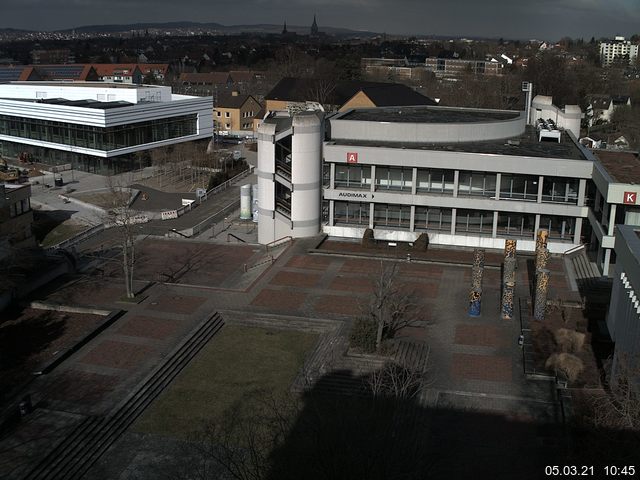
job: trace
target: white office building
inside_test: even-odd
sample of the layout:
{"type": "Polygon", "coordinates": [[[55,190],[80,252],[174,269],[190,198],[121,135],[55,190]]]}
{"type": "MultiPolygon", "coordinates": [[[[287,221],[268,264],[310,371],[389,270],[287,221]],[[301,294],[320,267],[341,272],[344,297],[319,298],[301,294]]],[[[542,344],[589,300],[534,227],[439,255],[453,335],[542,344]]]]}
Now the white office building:
{"type": "MultiPolygon", "coordinates": [[[[265,244],[286,236],[301,237],[324,233],[334,237],[361,238],[367,228],[373,228],[375,239],[393,242],[414,242],[421,233],[427,233],[431,244],[502,249],[506,238],[517,238],[519,250],[534,251],[536,231],[543,228],[549,230],[549,248],[552,253],[563,253],[583,243],[590,245],[601,271],[608,274],[614,244],[613,229],[616,223],[640,223],[637,194],[630,195],[635,178],[628,178],[627,170],[616,168],[618,159],[600,161],[577,141],[571,130],[559,127],[552,119],[543,120],[532,110],[533,122],[527,122],[525,112],[421,106],[417,107],[357,109],[341,112],[323,121],[317,114],[308,112],[290,117],[284,113],[267,118],[259,130],[258,158],[259,198],[259,242],[265,244]]],[[[547,103],[534,100],[533,106],[547,103]]]]}
{"type": "Polygon", "coordinates": [[[98,82],[12,82],[0,85],[0,155],[6,158],[17,158],[26,153],[35,161],[50,165],[70,164],[77,169],[99,173],[126,171],[138,165],[141,160],[135,154],[151,149],[191,141],[211,138],[213,134],[212,98],[172,94],[170,87],[143,85],[109,84],[98,82]]]}
{"type": "Polygon", "coordinates": [[[632,64],[637,59],[639,50],[639,45],[635,44],[621,36],[617,36],[612,40],[600,43],[600,56],[602,65],[605,66],[611,65],[616,59],[626,64],[632,64]]]}

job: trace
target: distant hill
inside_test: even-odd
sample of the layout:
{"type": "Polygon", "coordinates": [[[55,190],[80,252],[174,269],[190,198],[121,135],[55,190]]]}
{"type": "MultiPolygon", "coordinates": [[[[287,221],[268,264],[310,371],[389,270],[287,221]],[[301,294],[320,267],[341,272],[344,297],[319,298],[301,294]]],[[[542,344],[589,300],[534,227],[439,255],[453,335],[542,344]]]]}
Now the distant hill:
{"type": "MultiPolygon", "coordinates": [[[[283,26],[274,24],[259,24],[231,25],[227,26],[216,23],[205,23],[185,21],[181,22],[147,23],[100,25],[80,26],[73,29],[58,30],[62,33],[70,32],[74,30],[77,33],[107,33],[128,32],[134,30],[186,30],[190,29],[208,31],[215,31],[223,34],[254,33],[276,34],[282,31],[283,26]]],[[[379,35],[375,32],[363,31],[357,31],[344,28],[324,26],[320,26],[320,31],[328,34],[337,35],[348,35],[371,36],[379,35]]],[[[303,26],[297,25],[287,25],[287,31],[302,34],[309,34],[310,25],[303,26]]]]}

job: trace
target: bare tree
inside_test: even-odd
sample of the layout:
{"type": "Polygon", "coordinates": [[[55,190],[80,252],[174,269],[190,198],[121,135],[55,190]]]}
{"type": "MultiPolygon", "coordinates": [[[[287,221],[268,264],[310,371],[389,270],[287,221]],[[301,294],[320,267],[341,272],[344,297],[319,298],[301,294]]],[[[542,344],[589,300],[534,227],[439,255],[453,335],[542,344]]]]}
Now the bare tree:
{"type": "Polygon", "coordinates": [[[135,298],[135,293],[133,285],[134,272],[134,268],[136,261],[136,249],[135,249],[137,216],[130,204],[131,197],[129,188],[123,187],[121,181],[112,176],[107,176],[107,185],[109,192],[109,208],[107,212],[107,221],[116,231],[118,235],[118,241],[122,257],[122,267],[125,284],[126,298],[135,298]]]}
{"type": "Polygon", "coordinates": [[[594,424],[599,427],[637,431],[640,435],[640,368],[630,359],[625,355],[618,355],[615,364],[609,383],[607,395],[594,397],[593,404],[594,424]]]}
{"type": "Polygon", "coordinates": [[[398,264],[394,263],[390,266],[381,266],[379,275],[375,282],[371,298],[365,315],[377,324],[376,349],[379,350],[384,339],[390,339],[401,329],[415,324],[417,320],[417,307],[414,301],[413,294],[398,282],[398,264]]]}
{"type": "Polygon", "coordinates": [[[391,397],[401,399],[410,399],[415,397],[419,392],[425,378],[425,373],[417,366],[409,364],[392,361],[385,363],[384,368],[374,371],[368,378],[368,385],[372,393],[376,397],[380,396],[391,397]]]}

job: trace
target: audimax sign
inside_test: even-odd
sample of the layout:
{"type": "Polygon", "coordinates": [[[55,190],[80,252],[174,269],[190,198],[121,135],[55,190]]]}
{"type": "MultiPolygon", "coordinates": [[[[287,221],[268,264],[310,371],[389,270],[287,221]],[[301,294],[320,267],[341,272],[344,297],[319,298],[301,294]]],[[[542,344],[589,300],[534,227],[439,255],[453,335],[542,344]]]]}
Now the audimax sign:
{"type": "Polygon", "coordinates": [[[373,198],[373,194],[366,193],[344,192],[339,192],[337,196],[341,198],[365,199],[373,198]]]}

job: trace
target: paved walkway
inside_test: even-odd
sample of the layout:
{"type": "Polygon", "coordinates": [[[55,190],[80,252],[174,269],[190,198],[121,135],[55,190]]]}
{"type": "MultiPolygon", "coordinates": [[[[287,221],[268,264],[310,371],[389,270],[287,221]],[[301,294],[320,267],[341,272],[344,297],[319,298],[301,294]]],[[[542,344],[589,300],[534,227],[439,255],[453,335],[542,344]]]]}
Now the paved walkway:
{"type": "MultiPolygon", "coordinates": [[[[244,264],[257,264],[267,254],[262,246],[226,245],[180,240],[147,241],[147,258],[137,271],[140,289],[148,282],[171,277],[171,284],[156,283],[145,291],[146,298],[139,304],[123,304],[116,301],[123,293],[117,267],[105,265],[101,273],[80,279],[73,284],[60,286],[47,294],[48,299],[63,299],[67,303],[125,309],[127,313],[51,373],[33,384],[34,399],[40,403],[36,413],[26,418],[12,437],[0,443],[0,449],[11,448],[14,471],[0,470],[0,478],[13,479],[62,438],[75,425],[88,415],[102,415],[123,399],[180,340],[212,311],[229,312],[228,318],[253,319],[254,323],[269,325],[274,317],[302,329],[306,320],[310,329],[318,329],[318,322],[333,322],[345,332],[367,302],[373,281],[380,272],[381,260],[307,253],[318,245],[319,238],[294,241],[272,263],[244,272],[244,264]]],[[[421,397],[421,405],[432,408],[452,408],[497,414],[525,422],[553,422],[558,414],[551,384],[524,381],[522,355],[517,343],[520,326],[517,321],[504,322],[499,315],[500,271],[486,268],[483,286],[482,314],[478,319],[467,316],[468,295],[471,279],[472,252],[454,252],[458,262],[468,266],[397,261],[398,281],[414,294],[422,313],[420,326],[400,332],[403,337],[428,346],[432,363],[430,384],[421,397]]],[[[527,258],[520,258],[517,280],[522,295],[529,290],[527,258]]],[[[552,262],[552,284],[569,289],[560,266],[552,262]]],[[[128,478],[128,472],[135,471],[135,465],[119,465],[119,478],[128,478]]],[[[127,437],[114,449],[130,448],[131,438],[127,437]]],[[[230,189],[218,200],[223,203],[237,193],[230,189]]],[[[97,473],[86,478],[101,479],[97,473]]],[[[429,251],[436,256],[439,251],[434,248],[429,251]]]]}

